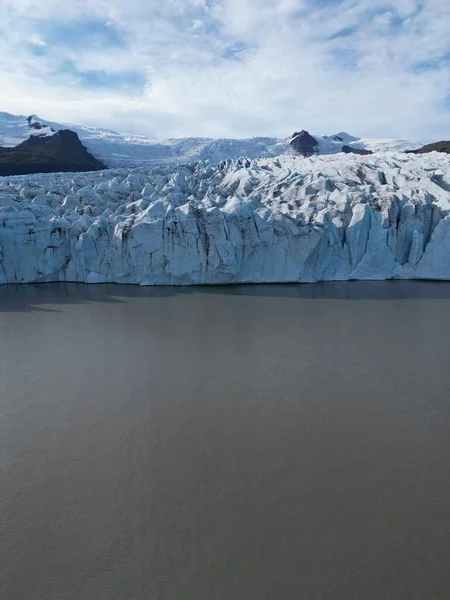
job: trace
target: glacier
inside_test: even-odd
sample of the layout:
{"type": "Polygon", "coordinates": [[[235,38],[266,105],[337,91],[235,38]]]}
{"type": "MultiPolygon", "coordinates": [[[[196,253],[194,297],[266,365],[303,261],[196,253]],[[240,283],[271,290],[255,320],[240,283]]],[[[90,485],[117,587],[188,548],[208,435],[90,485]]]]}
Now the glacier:
{"type": "Polygon", "coordinates": [[[218,163],[204,162],[114,169],[92,173],[33,175],[0,178],[0,283],[53,282],[60,281],[93,283],[110,282],[149,285],[168,285],[303,282],[362,279],[379,280],[397,278],[450,279],[450,156],[434,152],[423,156],[390,152],[364,156],[339,154],[306,158],[286,155],[273,158],[225,160],[218,163]]]}

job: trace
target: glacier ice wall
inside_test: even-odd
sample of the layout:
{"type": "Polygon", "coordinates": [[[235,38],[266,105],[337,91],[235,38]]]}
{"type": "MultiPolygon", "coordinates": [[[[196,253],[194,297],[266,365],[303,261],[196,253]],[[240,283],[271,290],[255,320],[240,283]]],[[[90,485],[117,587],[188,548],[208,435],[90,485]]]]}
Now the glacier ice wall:
{"type": "Polygon", "coordinates": [[[325,280],[412,278],[450,279],[450,156],[442,154],[414,155],[388,153],[370,156],[340,155],[305,158],[288,156],[271,159],[223,161],[215,165],[207,162],[131,170],[120,169],[97,173],[36,175],[0,179],[0,283],[67,281],[134,283],[143,285],[186,284],[223,284],[245,282],[311,282],[325,280]]]}

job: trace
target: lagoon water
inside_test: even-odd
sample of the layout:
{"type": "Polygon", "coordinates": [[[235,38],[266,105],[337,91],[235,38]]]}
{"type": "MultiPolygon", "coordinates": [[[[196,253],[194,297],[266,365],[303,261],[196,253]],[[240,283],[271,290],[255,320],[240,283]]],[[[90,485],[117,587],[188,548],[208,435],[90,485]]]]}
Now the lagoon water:
{"type": "Polygon", "coordinates": [[[0,287],[0,599],[18,600],[449,600],[450,584],[450,284],[427,282],[351,282],[310,285],[179,288],[140,288],[131,286],[59,284],[0,287]]]}

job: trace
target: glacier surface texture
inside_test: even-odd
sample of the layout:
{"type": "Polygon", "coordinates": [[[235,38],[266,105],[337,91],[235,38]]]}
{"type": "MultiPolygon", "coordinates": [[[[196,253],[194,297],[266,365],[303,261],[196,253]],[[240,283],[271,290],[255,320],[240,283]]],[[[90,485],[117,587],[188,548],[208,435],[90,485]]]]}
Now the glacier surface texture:
{"type": "Polygon", "coordinates": [[[144,285],[228,284],[249,282],[310,282],[328,280],[411,278],[450,279],[450,156],[445,154],[409,155],[401,153],[387,153],[370,156],[342,155],[226,160],[216,164],[200,162],[183,165],[162,165],[131,170],[119,169],[94,173],[37,175],[0,178],[0,283],[68,281],[133,283],[144,285]]]}

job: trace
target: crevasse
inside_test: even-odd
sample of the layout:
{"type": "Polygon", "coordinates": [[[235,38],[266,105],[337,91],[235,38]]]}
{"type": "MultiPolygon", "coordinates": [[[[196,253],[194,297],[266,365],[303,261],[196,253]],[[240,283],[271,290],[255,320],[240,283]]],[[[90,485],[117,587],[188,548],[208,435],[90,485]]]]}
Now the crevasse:
{"type": "Polygon", "coordinates": [[[36,175],[0,179],[0,283],[65,281],[134,283],[144,285],[170,285],[324,281],[330,280],[410,278],[450,279],[450,156],[443,154],[413,155],[386,153],[370,156],[340,155],[305,158],[289,156],[253,160],[245,159],[223,161],[217,164],[206,162],[129,170],[119,169],[97,173],[36,175]]]}

